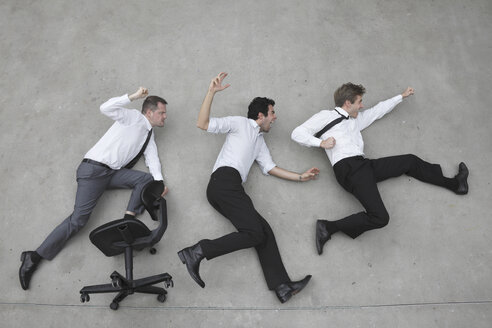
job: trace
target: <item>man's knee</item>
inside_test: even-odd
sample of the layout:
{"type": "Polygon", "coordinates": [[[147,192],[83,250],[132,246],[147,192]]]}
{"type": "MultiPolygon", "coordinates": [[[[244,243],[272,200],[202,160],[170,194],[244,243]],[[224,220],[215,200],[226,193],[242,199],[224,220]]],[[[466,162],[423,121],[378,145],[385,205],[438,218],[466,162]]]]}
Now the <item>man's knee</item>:
{"type": "Polygon", "coordinates": [[[69,230],[70,228],[69,235],[71,236],[73,235],[83,228],[87,223],[90,217],[90,213],[88,214],[79,215],[75,211],[70,219],[70,223],[69,230]]]}
{"type": "Polygon", "coordinates": [[[153,181],[153,176],[151,174],[147,173],[144,173],[140,179],[138,184],[143,186],[152,181],[153,181]]]}
{"type": "Polygon", "coordinates": [[[267,235],[266,234],[261,225],[257,225],[253,227],[251,227],[245,231],[249,236],[251,238],[252,242],[255,246],[262,244],[265,240],[267,235]]]}
{"type": "Polygon", "coordinates": [[[408,162],[409,167],[413,167],[422,160],[414,154],[405,154],[407,155],[402,155],[403,158],[404,156],[404,160],[407,164],[408,162]]]}
{"type": "Polygon", "coordinates": [[[385,210],[380,210],[382,211],[368,213],[371,219],[372,224],[377,228],[382,228],[386,226],[389,222],[390,217],[389,216],[388,212],[385,210]]]}

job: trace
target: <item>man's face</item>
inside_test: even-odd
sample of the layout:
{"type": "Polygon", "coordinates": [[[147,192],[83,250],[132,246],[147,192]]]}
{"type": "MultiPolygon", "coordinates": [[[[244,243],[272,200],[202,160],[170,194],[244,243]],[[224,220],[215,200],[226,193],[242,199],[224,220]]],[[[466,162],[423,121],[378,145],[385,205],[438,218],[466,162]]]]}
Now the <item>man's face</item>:
{"type": "Polygon", "coordinates": [[[263,119],[259,124],[261,133],[262,132],[269,132],[270,129],[273,123],[277,118],[275,112],[275,111],[272,105],[269,105],[268,108],[268,115],[266,116],[264,116],[261,112],[260,115],[263,119]]]}
{"type": "Polygon", "coordinates": [[[349,107],[346,110],[350,117],[356,118],[358,115],[359,109],[360,111],[363,107],[362,100],[362,96],[358,95],[357,95],[355,100],[354,103],[349,103],[351,102],[347,100],[346,103],[347,106],[345,107],[349,107]]]}
{"type": "Polygon", "coordinates": [[[167,117],[166,112],[166,105],[159,102],[157,106],[157,110],[154,111],[148,110],[145,115],[153,127],[162,127],[164,126],[164,122],[167,117]]]}

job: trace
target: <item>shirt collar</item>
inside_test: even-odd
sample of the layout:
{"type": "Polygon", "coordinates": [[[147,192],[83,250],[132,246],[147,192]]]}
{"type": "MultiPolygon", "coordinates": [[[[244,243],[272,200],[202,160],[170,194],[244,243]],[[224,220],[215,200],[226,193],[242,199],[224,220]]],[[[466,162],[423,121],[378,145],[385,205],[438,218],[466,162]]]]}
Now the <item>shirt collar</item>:
{"type": "Polygon", "coordinates": [[[335,110],[339,112],[338,113],[342,115],[347,119],[349,118],[349,115],[343,108],[339,107],[335,107],[335,110]]]}
{"type": "Polygon", "coordinates": [[[251,119],[248,119],[250,126],[255,129],[258,133],[260,135],[264,133],[262,132],[260,132],[260,127],[255,120],[251,119]]]}
{"type": "Polygon", "coordinates": [[[144,117],[147,129],[149,132],[152,128],[152,126],[150,122],[145,115],[142,114],[144,117]]]}

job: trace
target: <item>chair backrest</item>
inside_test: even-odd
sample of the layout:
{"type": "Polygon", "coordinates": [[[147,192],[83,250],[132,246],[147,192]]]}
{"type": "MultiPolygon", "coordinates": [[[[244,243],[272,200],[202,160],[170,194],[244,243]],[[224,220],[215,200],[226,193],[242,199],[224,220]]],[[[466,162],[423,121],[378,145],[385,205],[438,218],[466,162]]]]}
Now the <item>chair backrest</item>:
{"type": "MultiPolygon", "coordinates": [[[[141,199],[143,204],[147,211],[150,215],[152,219],[159,222],[159,225],[156,229],[152,230],[151,234],[148,239],[149,240],[142,239],[140,243],[147,243],[151,246],[159,242],[167,228],[168,224],[167,215],[167,204],[165,199],[161,197],[165,187],[163,181],[150,181],[143,189],[141,195],[141,199]]],[[[139,242],[134,243],[138,244],[139,242]]]]}
{"type": "Polygon", "coordinates": [[[159,226],[155,229],[151,231],[141,221],[134,219],[122,219],[109,222],[93,230],[89,236],[92,243],[97,247],[107,256],[114,256],[123,253],[126,247],[132,247],[133,249],[140,250],[146,247],[150,247],[159,242],[167,228],[167,205],[165,200],[161,196],[164,189],[164,185],[162,181],[150,181],[143,189],[141,195],[141,199],[146,209],[152,218],[159,221],[159,226]]]}

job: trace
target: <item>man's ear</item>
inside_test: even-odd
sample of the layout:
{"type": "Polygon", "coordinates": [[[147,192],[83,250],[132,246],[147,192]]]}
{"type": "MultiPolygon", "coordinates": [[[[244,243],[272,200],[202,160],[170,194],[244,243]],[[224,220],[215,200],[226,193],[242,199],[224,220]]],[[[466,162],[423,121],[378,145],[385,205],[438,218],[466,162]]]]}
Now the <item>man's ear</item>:
{"type": "Polygon", "coordinates": [[[257,120],[263,120],[265,117],[265,115],[261,112],[259,112],[258,115],[257,120]]]}
{"type": "Polygon", "coordinates": [[[349,101],[351,100],[346,99],[348,100],[345,100],[344,105],[341,107],[351,108],[349,107],[353,104],[349,101]]]}

